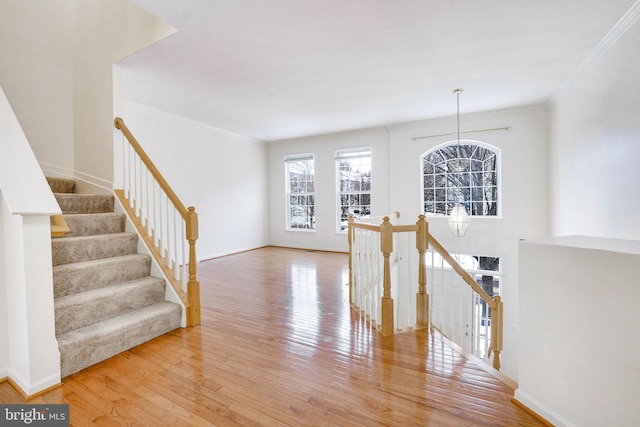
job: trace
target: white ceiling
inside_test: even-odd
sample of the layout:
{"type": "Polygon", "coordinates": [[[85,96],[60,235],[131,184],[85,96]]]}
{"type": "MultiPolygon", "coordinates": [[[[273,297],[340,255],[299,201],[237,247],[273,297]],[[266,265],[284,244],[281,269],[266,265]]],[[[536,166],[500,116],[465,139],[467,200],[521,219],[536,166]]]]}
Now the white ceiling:
{"type": "Polygon", "coordinates": [[[548,101],[615,26],[635,0],[133,0],[177,29],[176,33],[120,62],[126,71],[126,95],[129,100],[251,138],[268,141],[386,125],[456,115],[455,87],[465,89],[460,98],[461,114],[538,104],[548,101]]]}

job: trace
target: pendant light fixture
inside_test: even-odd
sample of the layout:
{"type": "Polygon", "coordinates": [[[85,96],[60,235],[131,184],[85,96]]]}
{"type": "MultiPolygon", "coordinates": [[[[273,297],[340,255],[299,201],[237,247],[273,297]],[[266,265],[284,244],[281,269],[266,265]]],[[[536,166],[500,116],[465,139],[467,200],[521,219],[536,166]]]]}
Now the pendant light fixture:
{"type": "Polygon", "coordinates": [[[463,89],[456,89],[452,92],[455,93],[457,98],[457,136],[456,157],[456,161],[454,170],[456,175],[456,190],[455,194],[456,200],[454,206],[453,206],[448,220],[449,226],[454,236],[459,237],[464,237],[469,226],[470,222],[470,218],[463,204],[464,200],[464,196],[460,187],[460,174],[462,173],[463,169],[460,162],[460,108],[459,97],[463,89]]]}

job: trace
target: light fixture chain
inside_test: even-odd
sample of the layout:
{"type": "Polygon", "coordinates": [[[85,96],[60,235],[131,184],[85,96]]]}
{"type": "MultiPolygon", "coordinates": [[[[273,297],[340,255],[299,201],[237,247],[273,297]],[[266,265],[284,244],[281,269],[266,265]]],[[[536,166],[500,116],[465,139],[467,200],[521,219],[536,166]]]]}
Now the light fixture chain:
{"type": "Polygon", "coordinates": [[[454,171],[456,178],[456,188],[457,192],[456,196],[458,199],[454,205],[450,214],[448,222],[453,234],[458,237],[463,237],[465,234],[470,222],[469,216],[463,204],[464,200],[464,193],[462,193],[460,176],[462,172],[460,161],[460,107],[459,96],[463,89],[456,89],[452,92],[456,93],[457,99],[457,112],[456,116],[457,120],[457,134],[456,157],[456,166],[454,171]]]}
{"type": "Polygon", "coordinates": [[[460,172],[461,167],[460,166],[460,104],[459,100],[460,92],[462,92],[462,89],[455,89],[454,92],[456,93],[457,101],[457,137],[456,158],[456,162],[457,172],[460,172]]]}

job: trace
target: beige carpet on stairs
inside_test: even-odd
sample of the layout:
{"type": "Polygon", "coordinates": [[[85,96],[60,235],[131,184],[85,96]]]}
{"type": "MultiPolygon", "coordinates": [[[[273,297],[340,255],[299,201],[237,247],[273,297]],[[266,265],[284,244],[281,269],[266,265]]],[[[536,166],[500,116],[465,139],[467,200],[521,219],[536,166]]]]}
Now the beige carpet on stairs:
{"type": "Polygon", "coordinates": [[[61,356],[61,370],[63,378],[119,353],[179,327],[181,319],[181,306],[164,300],[166,282],[162,279],[150,276],[151,261],[149,256],[137,253],[138,234],[126,232],[124,214],[114,213],[114,196],[74,194],[75,182],[68,179],[46,178],[60,206],[70,231],[65,237],[52,239],[52,252],[56,333],[61,356]]]}

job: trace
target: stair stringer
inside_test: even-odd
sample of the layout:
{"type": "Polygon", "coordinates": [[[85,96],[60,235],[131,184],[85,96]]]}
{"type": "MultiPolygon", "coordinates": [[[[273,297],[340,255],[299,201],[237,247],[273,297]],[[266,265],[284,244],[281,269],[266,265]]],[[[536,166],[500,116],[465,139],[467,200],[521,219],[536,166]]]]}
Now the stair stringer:
{"type": "Polygon", "coordinates": [[[186,316],[187,308],[182,300],[173,287],[169,279],[166,275],[148,246],[145,239],[138,230],[133,221],[124,207],[119,197],[113,192],[114,198],[114,212],[120,213],[124,213],[126,218],[125,231],[130,232],[135,232],[138,236],[137,249],[138,253],[149,255],[151,259],[151,276],[160,277],[165,281],[165,300],[178,304],[182,307],[181,314],[181,327],[186,328],[186,316]]]}

